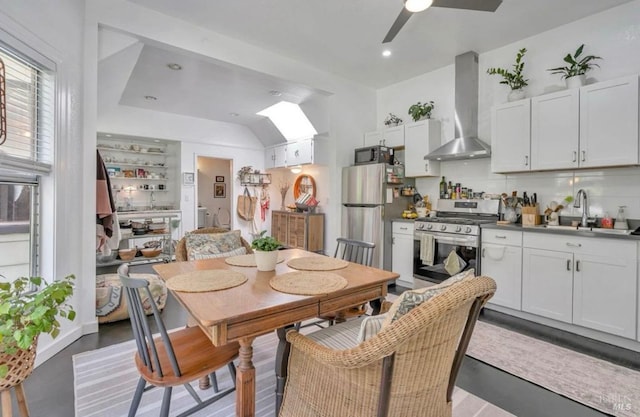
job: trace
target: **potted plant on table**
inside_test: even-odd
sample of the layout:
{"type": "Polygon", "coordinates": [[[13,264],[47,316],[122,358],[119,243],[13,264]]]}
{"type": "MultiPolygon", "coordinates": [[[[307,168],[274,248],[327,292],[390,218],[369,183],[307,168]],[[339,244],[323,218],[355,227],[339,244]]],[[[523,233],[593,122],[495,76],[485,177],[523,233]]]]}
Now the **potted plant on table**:
{"type": "Polygon", "coordinates": [[[21,277],[10,283],[6,282],[0,283],[0,392],[15,386],[22,394],[21,384],[31,373],[35,358],[38,336],[43,333],[50,334],[54,339],[59,333],[60,323],[57,316],[73,320],[76,314],[71,305],[66,303],[67,299],[72,295],[74,275],[70,275],[62,279],[49,284],[43,279],[39,277],[21,277]]]}
{"type": "Polygon", "coordinates": [[[276,266],[278,255],[278,250],[283,244],[271,236],[265,236],[267,230],[263,230],[258,236],[257,238],[252,241],[251,246],[254,250],[254,254],[258,271],[274,271],[276,266]]]}
{"type": "Polygon", "coordinates": [[[435,106],[434,101],[429,101],[422,104],[420,101],[415,104],[411,105],[408,110],[408,114],[411,115],[412,119],[416,122],[424,118],[428,119],[431,117],[431,113],[435,106]]]}
{"type": "Polygon", "coordinates": [[[594,68],[600,66],[592,62],[593,60],[602,59],[600,56],[588,55],[580,58],[584,48],[584,44],[582,44],[572,56],[569,52],[564,58],[564,62],[570,65],[567,66],[548,69],[553,74],[562,74],[562,77],[565,81],[568,88],[578,87],[584,85],[586,80],[586,72],[594,68]]]}
{"type": "Polygon", "coordinates": [[[513,101],[521,99],[525,97],[524,87],[528,85],[529,80],[524,78],[523,71],[525,63],[524,63],[523,58],[526,52],[526,48],[522,48],[517,53],[515,62],[513,65],[513,71],[502,68],[489,68],[486,72],[490,75],[501,75],[504,79],[499,83],[507,85],[512,89],[508,96],[508,101],[513,101]]]}

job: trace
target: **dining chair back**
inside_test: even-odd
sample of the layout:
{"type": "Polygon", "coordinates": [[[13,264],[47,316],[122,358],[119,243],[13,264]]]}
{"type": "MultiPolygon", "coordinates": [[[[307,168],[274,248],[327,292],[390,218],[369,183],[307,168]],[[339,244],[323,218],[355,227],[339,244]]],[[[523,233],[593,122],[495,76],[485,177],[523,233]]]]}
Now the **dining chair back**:
{"type": "Polygon", "coordinates": [[[373,261],[373,255],[375,247],[375,243],[343,238],[337,238],[337,244],[334,257],[349,261],[350,262],[358,263],[367,266],[371,266],[373,261]]]}
{"type": "Polygon", "coordinates": [[[183,385],[196,402],[195,406],[180,415],[184,417],[203,408],[235,390],[235,367],[232,362],[238,355],[239,345],[235,343],[216,348],[198,327],[185,328],[174,332],[168,332],[149,288],[149,282],[145,279],[129,277],[129,265],[123,263],[117,271],[124,288],[133,333],[137,348],[135,362],[141,376],[139,380],[129,412],[129,417],[135,416],[143,393],[148,389],[147,384],[165,389],[160,413],[162,417],[168,416],[173,386],[183,385]],[[228,365],[234,383],[232,387],[204,401],[197,394],[189,382],[210,374],[223,365],[228,365]],[[154,336],[143,306],[141,291],[145,293],[152,310],[152,316],[159,336],[154,336]]]}

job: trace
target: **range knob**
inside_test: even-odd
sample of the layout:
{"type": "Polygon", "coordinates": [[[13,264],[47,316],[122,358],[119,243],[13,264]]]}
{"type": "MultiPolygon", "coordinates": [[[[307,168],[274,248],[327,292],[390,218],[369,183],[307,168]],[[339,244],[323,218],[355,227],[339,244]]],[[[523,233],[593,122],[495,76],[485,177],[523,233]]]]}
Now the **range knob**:
{"type": "Polygon", "coordinates": [[[471,233],[472,229],[470,226],[467,226],[465,229],[465,233],[471,233]]]}
{"type": "Polygon", "coordinates": [[[446,225],[442,225],[440,228],[441,231],[445,231],[446,229],[446,225]]]}
{"type": "Polygon", "coordinates": [[[457,232],[461,232],[462,228],[461,226],[457,226],[455,230],[457,232]]]}
{"type": "Polygon", "coordinates": [[[427,226],[428,231],[429,230],[433,229],[433,224],[429,223],[427,226]]]}
{"type": "Polygon", "coordinates": [[[417,223],[416,225],[416,229],[421,230],[425,229],[424,228],[424,224],[422,223],[417,223]]]}

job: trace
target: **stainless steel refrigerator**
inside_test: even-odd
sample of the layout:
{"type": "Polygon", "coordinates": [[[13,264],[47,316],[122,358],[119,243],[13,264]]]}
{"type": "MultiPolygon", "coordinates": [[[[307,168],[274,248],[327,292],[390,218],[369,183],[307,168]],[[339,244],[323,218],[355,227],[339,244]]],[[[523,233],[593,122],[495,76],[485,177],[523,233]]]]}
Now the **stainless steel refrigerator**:
{"type": "Polygon", "coordinates": [[[413,185],[413,179],[407,179],[397,178],[394,174],[394,167],[386,164],[370,164],[344,167],[342,173],[342,237],[376,243],[373,259],[373,266],[391,271],[391,257],[392,231],[391,220],[401,218],[402,211],[412,202],[411,197],[403,197],[399,191],[404,186],[413,185]],[[396,188],[398,197],[393,195],[396,188]]]}

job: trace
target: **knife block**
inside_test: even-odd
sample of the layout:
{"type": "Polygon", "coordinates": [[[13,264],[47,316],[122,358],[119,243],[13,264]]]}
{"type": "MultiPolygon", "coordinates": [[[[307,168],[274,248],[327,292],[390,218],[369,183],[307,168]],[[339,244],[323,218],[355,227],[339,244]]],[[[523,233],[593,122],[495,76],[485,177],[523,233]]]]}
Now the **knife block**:
{"type": "Polygon", "coordinates": [[[539,207],[537,203],[535,206],[526,206],[521,208],[522,218],[522,226],[535,226],[541,224],[541,217],[539,213],[539,207]]]}

